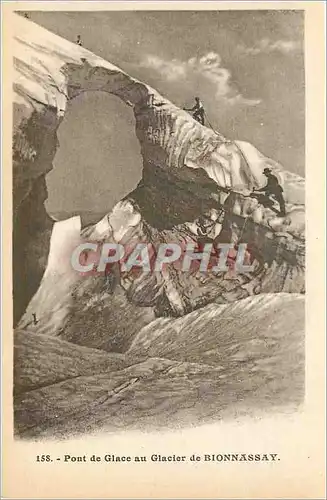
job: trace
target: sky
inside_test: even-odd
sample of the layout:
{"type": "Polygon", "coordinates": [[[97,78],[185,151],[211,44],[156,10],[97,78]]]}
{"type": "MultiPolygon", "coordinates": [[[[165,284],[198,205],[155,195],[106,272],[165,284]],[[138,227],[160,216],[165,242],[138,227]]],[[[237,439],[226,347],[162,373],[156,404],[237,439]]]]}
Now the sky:
{"type": "MultiPolygon", "coordinates": [[[[302,11],[215,11],[35,12],[29,14],[32,21],[67,39],[74,41],[79,33],[85,47],[153,87],[179,107],[192,107],[194,95],[199,95],[204,105],[211,124],[228,138],[249,141],[265,154],[282,164],[286,169],[304,176],[305,164],[305,81],[303,47],[304,16],[302,11]]],[[[107,210],[134,187],[140,178],[142,165],[139,146],[135,138],[133,114],[115,96],[86,95],[73,102],[71,112],[60,127],[59,133],[60,149],[55,159],[56,170],[48,175],[49,207],[65,210],[107,210]],[[71,186],[75,186],[75,193],[67,197],[66,192],[71,186]]]]}

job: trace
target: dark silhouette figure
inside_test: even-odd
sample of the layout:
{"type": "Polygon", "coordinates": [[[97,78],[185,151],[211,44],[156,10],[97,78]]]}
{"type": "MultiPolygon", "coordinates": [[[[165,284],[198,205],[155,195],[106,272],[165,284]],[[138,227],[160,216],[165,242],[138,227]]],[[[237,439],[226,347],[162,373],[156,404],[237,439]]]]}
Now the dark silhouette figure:
{"type": "Polygon", "coordinates": [[[78,35],[77,36],[76,44],[80,46],[83,46],[81,39],[81,37],[82,36],[78,35]]]}
{"type": "Polygon", "coordinates": [[[113,294],[116,282],[115,276],[114,276],[112,272],[110,272],[110,271],[106,273],[106,287],[107,291],[109,294],[113,294]]]}
{"type": "Polygon", "coordinates": [[[200,251],[202,251],[205,244],[213,241],[208,238],[208,233],[210,229],[208,222],[204,217],[200,217],[198,221],[197,235],[198,237],[198,246],[200,251]]]}
{"type": "Polygon", "coordinates": [[[36,314],[34,313],[32,313],[33,319],[33,324],[36,325],[38,324],[38,319],[37,321],[36,314]]]}
{"type": "Polygon", "coordinates": [[[272,174],[270,168],[265,168],[263,173],[267,178],[267,184],[263,187],[255,191],[263,193],[267,200],[269,197],[273,197],[279,204],[280,208],[280,216],[284,217],[286,215],[285,206],[285,201],[283,195],[283,189],[280,185],[278,180],[276,176],[272,174]]]}
{"type": "Polygon", "coordinates": [[[219,252],[217,248],[216,243],[217,238],[212,239],[214,238],[207,236],[213,228],[215,224],[219,222],[218,220],[212,220],[202,216],[198,220],[197,237],[197,241],[198,251],[201,252],[204,250],[204,246],[208,243],[212,243],[213,245],[212,251],[218,258],[219,252]]]}
{"type": "Polygon", "coordinates": [[[204,107],[199,97],[195,97],[195,102],[196,102],[195,106],[192,107],[194,108],[182,108],[186,111],[192,112],[193,114],[193,118],[203,125],[204,125],[205,121],[204,114],[205,116],[205,112],[204,107]]]}

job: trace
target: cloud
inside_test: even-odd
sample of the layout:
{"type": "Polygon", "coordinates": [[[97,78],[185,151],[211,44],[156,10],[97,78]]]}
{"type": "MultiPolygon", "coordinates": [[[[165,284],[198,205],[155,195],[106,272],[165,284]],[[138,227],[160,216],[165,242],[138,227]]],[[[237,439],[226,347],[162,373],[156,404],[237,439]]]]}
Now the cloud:
{"type": "Polygon", "coordinates": [[[252,47],[248,47],[244,45],[238,45],[236,50],[239,54],[248,55],[253,55],[274,53],[280,53],[286,55],[291,54],[297,52],[301,50],[301,46],[300,42],[288,40],[278,40],[273,42],[268,39],[262,39],[252,47]]]}
{"type": "Polygon", "coordinates": [[[156,56],[150,55],[143,59],[141,65],[144,67],[155,70],[163,76],[169,81],[179,80],[182,77],[186,77],[186,68],[182,62],[175,60],[170,61],[166,61],[156,56]]]}
{"type": "Polygon", "coordinates": [[[230,71],[221,65],[221,57],[216,52],[209,52],[201,57],[192,57],[186,61],[182,61],[177,59],[165,60],[157,56],[149,55],[145,56],[141,63],[142,67],[156,71],[169,82],[178,82],[188,86],[194,83],[194,87],[204,85],[210,85],[213,89],[216,99],[222,100],[231,105],[241,105],[254,106],[262,102],[258,99],[249,99],[244,97],[231,82],[231,75],[230,71]]]}

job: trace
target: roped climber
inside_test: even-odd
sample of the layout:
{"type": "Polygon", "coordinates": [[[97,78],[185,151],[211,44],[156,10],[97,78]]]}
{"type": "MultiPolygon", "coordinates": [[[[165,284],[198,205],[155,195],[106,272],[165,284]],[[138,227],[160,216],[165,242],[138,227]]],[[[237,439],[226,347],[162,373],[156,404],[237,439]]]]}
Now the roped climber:
{"type": "Polygon", "coordinates": [[[197,234],[199,250],[202,250],[204,245],[208,242],[208,231],[209,229],[208,224],[205,218],[206,217],[200,216],[198,220],[197,229],[197,234]]]}
{"type": "Polygon", "coordinates": [[[84,45],[82,44],[81,35],[77,35],[76,44],[80,46],[84,45]]]}
{"type": "Polygon", "coordinates": [[[283,189],[278,180],[276,176],[272,174],[271,169],[265,168],[262,173],[267,177],[267,184],[263,187],[253,191],[260,192],[264,192],[265,196],[268,198],[271,196],[275,198],[275,200],[279,203],[280,209],[280,216],[283,217],[286,215],[285,206],[285,201],[283,195],[283,189]]]}
{"type": "Polygon", "coordinates": [[[182,108],[186,111],[192,112],[193,114],[193,118],[197,121],[203,125],[204,125],[205,121],[205,112],[204,107],[199,97],[195,97],[195,106],[192,107],[194,108],[182,108]]]}

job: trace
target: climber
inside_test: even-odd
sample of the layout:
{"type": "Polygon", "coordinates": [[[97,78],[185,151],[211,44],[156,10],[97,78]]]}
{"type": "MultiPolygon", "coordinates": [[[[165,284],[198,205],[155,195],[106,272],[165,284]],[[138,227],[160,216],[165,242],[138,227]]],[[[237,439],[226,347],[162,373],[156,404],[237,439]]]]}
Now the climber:
{"type": "Polygon", "coordinates": [[[79,35],[77,35],[77,37],[76,44],[80,46],[82,46],[83,45],[81,40],[81,36],[79,35]]]}
{"type": "Polygon", "coordinates": [[[253,192],[252,195],[256,198],[255,192],[264,192],[264,195],[267,201],[269,200],[271,195],[279,204],[280,208],[280,216],[283,217],[286,215],[285,206],[285,202],[284,198],[282,194],[283,190],[276,176],[272,174],[270,168],[264,168],[263,173],[267,178],[267,184],[263,187],[253,192]]]}
{"type": "Polygon", "coordinates": [[[33,319],[33,324],[36,325],[38,324],[38,319],[37,321],[36,314],[34,313],[32,313],[33,319]]]}
{"type": "Polygon", "coordinates": [[[196,233],[197,231],[197,241],[198,251],[200,252],[202,251],[205,244],[211,241],[208,236],[208,232],[210,231],[210,228],[207,220],[206,217],[201,215],[198,219],[197,228],[196,233]]]}
{"type": "Polygon", "coordinates": [[[195,101],[196,103],[194,107],[192,108],[182,108],[186,111],[193,112],[193,118],[203,125],[204,125],[204,118],[205,112],[204,107],[199,97],[195,97],[195,101]]]}
{"type": "Polygon", "coordinates": [[[199,240],[207,242],[207,238],[208,228],[209,230],[208,224],[205,218],[206,217],[200,216],[198,220],[198,225],[197,232],[198,238],[199,240]]]}
{"type": "Polygon", "coordinates": [[[213,244],[212,250],[215,255],[218,255],[218,251],[215,245],[216,240],[212,235],[210,238],[209,234],[217,223],[219,219],[215,220],[211,220],[211,219],[203,215],[199,217],[197,226],[197,243],[198,251],[201,252],[204,250],[204,246],[208,243],[213,244]]]}
{"type": "Polygon", "coordinates": [[[110,294],[113,294],[116,282],[115,277],[113,273],[109,271],[109,272],[107,271],[105,275],[106,279],[105,285],[106,285],[107,292],[110,294]]]}

